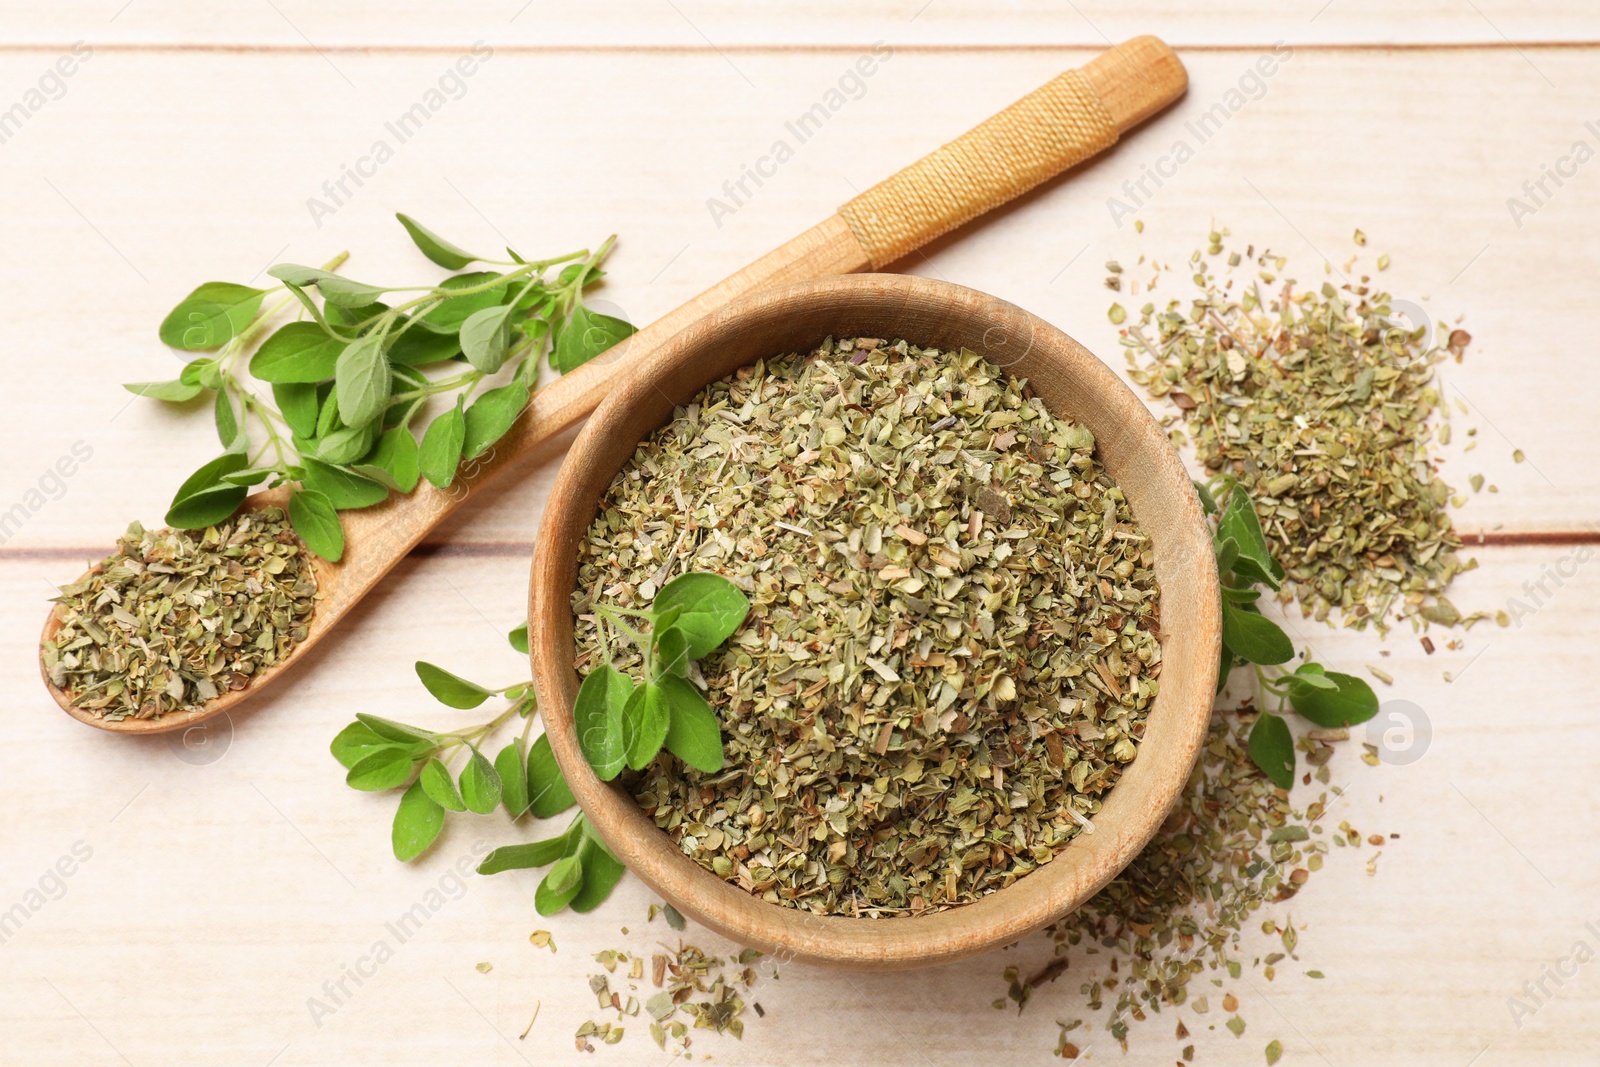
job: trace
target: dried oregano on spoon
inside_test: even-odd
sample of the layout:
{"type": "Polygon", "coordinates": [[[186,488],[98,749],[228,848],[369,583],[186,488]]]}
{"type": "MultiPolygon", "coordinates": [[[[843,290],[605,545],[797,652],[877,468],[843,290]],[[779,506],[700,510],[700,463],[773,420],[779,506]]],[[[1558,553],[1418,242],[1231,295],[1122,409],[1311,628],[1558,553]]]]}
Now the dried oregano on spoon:
{"type": "Polygon", "coordinates": [[[42,664],[51,683],[71,695],[73,703],[108,721],[157,718],[166,713],[190,710],[229,690],[245,689],[257,672],[283,660],[305,636],[318,594],[312,564],[278,508],[265,508],[234,517],[201,531],[147,530],[135,522],[118,542],[118,550],[90,574],[61,588],[55,611],[61,626],[41,647],[42,664]]]}

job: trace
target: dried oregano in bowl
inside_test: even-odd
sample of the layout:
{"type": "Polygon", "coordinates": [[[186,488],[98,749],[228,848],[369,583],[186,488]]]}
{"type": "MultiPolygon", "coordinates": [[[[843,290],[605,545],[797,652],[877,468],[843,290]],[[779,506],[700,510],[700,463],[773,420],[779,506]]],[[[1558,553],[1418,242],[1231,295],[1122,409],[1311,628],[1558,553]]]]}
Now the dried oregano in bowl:
{"type": "Polygon", "coordinates": [[[1091,432],[1052,415],[1026,385],[975,355],[861,338],[757,363],[707,387],[644,442],[613,482],[579,550],[576,641],[580,673],[599,662],[593,612],[596,605],[645,606],[673,575],[693,571],[718,573],[739,585],[752,604],[744,626],[689,673],[720,718],[727,761],[713,774],[662,757],[625,782],[641,806],[693,861],[768,901],[822,913],[862,916],[916,915],[971,901],[1044,864],[1086,826],[1137,750],[1162,667],[1151,542],[1136,526],[1122,492],[1096,461],[1091,432]]]}

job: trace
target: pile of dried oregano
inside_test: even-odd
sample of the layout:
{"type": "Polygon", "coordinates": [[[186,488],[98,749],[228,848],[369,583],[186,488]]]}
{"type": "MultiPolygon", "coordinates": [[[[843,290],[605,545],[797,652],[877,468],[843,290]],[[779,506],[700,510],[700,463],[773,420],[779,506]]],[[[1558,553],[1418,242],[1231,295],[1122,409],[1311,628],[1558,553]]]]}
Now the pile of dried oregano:
{"type": "Polygon", "coordinates": [[[50,682],[69,693],[73,703],[107,720],[146,719],[192,709],[226,691],[246,688],[255,673],[280,661],[305,637],[318,593],[312,561],[280,509],[271,507],[243,513],[202,530],[146,530],[135,521],[94,574],[61,588],[54,611],[62,626],[40,651],[50,682]]]}
{"type": "MultiPolygon", "coordinates": [[[[1416,616],[1448,627],[1463,617],[1442,594],[1457,573],[1472,566],[1456,554],[1461,543],[1447,508],[1453,491],[1437,473],[1436,443],[1449,442],[1448,410],[1434,376],[1437,363],[1462,356],[1471,336],[1457,328],[1441,338],[1372,280],[1329,266],[1329,280],[1304,289],[1284,273],[1288,260],[1266,251],[1225,252],[1226,231],[1213,232],[1205,256],[1197,250],[1188,263],[1195,289],[1190,300],[1143,304],[1138,321],[1121,329],[1133,379],[1173,406],[1174,439],[1189,444],[1208,473],[1229,472],[1249,490],[1274,553],[1289,575],[1280,600],[1297,600],[1304,614],[1326,619],[1336,610],[1348,626],[1385,628],[1388,616],[1416,616]]],[[[1120,289],[1127,274],[1114,262],[1108,284],[1120,289]]],[[[1115,304],[1110,318],[1121,323],[1127,314],[1115,304]]],[[[1153,267],[1157,277],[1179,269],[1153,267]]]]}
{"type": "Polygon", "coordinates": [[[670,575],[689,570],[717,572],[739,584],[751,601],[749,619],[731,641],[699,664],[709,697],[722,719],[727,769],[708,775],[671,760],[657,760],[630,784],[641,805],[691,859],[769,901],[823,913],[875,916],[925,913],[976,899],[1046,863],[1088,822],[1135,752],[1160,671],[1157,600],[1149,541],[1135,526],[1121,491],[1095,461],[1091,433],[1051,415],[1027,387],[974,355],[866,339],[824,343],[818,350],[757,363],[706,389],[641,446],[610,489],[581,550],[576,612],[580,671],[597,650],[591,612],[595,603],[646,604],[670,575]]]}

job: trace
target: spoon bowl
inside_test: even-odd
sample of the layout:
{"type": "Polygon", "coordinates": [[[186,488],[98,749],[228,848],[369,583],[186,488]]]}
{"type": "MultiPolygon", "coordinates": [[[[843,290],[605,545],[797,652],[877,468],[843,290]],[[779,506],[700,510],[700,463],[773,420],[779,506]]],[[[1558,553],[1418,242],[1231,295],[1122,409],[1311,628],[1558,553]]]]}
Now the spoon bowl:
{"type": "MultiPolygon", "coordinates": [[[[243,689],[223,691],[213,699],[188,710],[171,712],[156,718],[109,720],[99,717],[91,710],[73,704],[71,694],[51,681],[41,659],[41,673],[47,690],[63,711],[80,722],[112,732],[131,734],[155,734],[185,729],[229,712],[243,701],[269,687],[351,607],[360,594],[350,595],[348,560],[335,563],[310,555],[319,594],[315,612],[309,621],[307,637],[276,663],[257,672],[243,689]]],[[[281,488],[252,494],[241,507],[241,512],[256,510],[269,506],[286,507],[288,493],[281,488]]],[[[53,608],[47,617],[41,636],[41,647],[52,640],[63,623],[53,608]]],[[[79,581],[100,573],[103,564],[97,563],[81,576],[79,581]]],[[[347,514],[343,520],[349,528],[361,521],[355,514],[347,514]]]]}

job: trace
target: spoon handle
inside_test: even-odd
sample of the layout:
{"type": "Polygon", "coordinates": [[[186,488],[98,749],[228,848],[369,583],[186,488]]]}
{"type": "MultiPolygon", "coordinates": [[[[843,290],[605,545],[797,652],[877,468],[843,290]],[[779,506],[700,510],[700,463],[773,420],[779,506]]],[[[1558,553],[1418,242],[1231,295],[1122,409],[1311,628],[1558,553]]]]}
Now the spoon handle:
{"type": "Polygon", "coordinates": [[[1064,73],[965,134],[856,197],[835,214],[703,292],[606,353],[536,390],[524,415],[487,455],[467,464],[451,487],[441,490],[425,482],[408,496],[394,496],[381,505],[344,514],[348,546],[342,562],[320,568],[324,592],[315,629],[323,633],[470,494],[590,414],[621,377],[648,358],[665,340],[699,317],[751,291],[810,278],[883,268],[931,240],[1016,197],[1114,144],[1118,136],[1184,95],[1187,73],[1171,49],[1155,37],[1142,35],[1104,53],[1082,68],[1064,73]]]}

